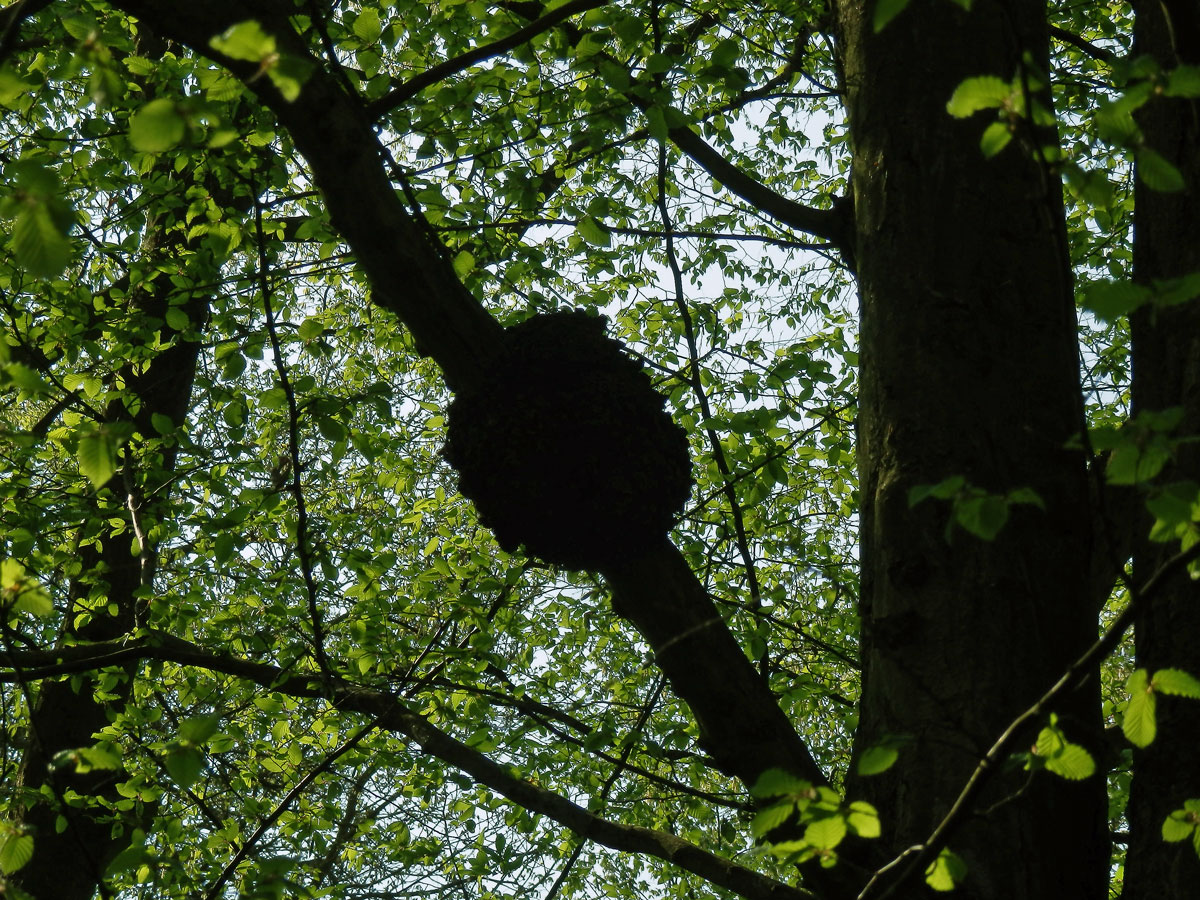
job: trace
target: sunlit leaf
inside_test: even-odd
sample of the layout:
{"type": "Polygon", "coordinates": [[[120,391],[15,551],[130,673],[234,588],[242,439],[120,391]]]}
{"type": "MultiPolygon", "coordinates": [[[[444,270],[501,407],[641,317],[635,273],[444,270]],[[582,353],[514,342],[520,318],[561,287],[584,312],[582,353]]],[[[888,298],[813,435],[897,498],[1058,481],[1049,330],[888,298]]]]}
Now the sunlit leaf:
{"type": "Polygon", "coordinates": [[[1149,685],[1149,679],[1145,669],[1137,669],[1127,680],[1126,688],[1130,695],[1124,711],[1122,730],[1126,738],[1136,747],[1145,747],[1152,743],[1156,735],[1155,696],[1149,685]]]}
{"type": "Polygon", "coordinates": [[[951,891],[966,877],[967,867],[960,857],[947,849],[943,849],[936,860],[926,869],[925,876],[926,883],[936,891],[951,891]]]}
{"type": "Polygon", "coordinates": [[[11,832],[0,835],[0,872],[6,875],[10,875],[22,869],[32,858],[34,850],[34,839],[32,835],[26,833],[11,832]]]}
{"type": "Polygon", "coordinates": [[[960,118],[967,117],[980,110],[1001,107],[1013,96],[1013,88],[1009,83],[995,76],[979,76],[966,79],[957,87],[947,104],[946,108],[950,115],[960,118]]]}
{"type": "Polygon", "coordinates": [[[1200,699],[1200,680],[1188,673],[1178,669],[1169,668],[1159,670],[1154,673],[1152,680],[1153,690],[1158,693],[1195,699],[1200,699]]]}

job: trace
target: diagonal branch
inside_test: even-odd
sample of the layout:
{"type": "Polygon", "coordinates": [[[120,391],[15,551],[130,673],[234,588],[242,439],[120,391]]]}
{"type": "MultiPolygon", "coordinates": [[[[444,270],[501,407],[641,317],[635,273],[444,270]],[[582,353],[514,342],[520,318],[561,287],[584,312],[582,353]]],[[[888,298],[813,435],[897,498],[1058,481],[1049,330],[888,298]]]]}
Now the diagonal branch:
{"type": "MultiPolygon", "coordinates": [[[[544,815],[584,838],[618,851],[643,854],[664,860],[749,900],[814,900],[813,893],[774,880],[707,851],[676,836],[640,826],[622,824],[597,815],[554,792],[517,777],[508,766],[500,764],[443,731],[390,694],[337,679],[332,686],[333,703],[341,710],[369,715],[380,728],[391,730],[420,745],[424,751],[461,771],[524,808],[544,815]]],[[[23,677],[28,679],[144,660],[166,661],[238,677],[293,697],[321,697],[326,689],[319,677],[290,674],[277,666],[213,652],[163,632],[152,632],[138,644],[117,641],[39,651],[0,652],[0,666],[19,668],[23,677]]],[[[16,676],[0,671],[0,681],[10,681],[16,676]]]]}
{"type": "Polygon", "coordinates": [[[466,69],[475,64],[502,54],[523,44],[574,14],[608,4],[609,0],[570,0],[507,36],[469,51],[431,67],[403,83],[367,106],[367,112],[373,120],[406,102],[422,90],[466,69]]]}
{"type": "Polygon", "coordinates": [[[902,887],[909,878],[929,865],[946,845],[953,830],[970,811],[972,803],[999,768],[1001,763],[1025,728],[1048,712],[1052,703],[1079,686],[1098,663],[1114,651],[1134,621],[1135,615],[1161,590],[1167,579],[1200,557],[1200,543],[1171,556],[1138,590],[1129,584],[1131,599],[1106,630],[1036,702],[1012,721],[980,761],[948,812],[924,842],[910,847],[875,873],[856,900],[884,900],[902,887]],[[899,873],[890,881],[885,877],[897,869],[899,873]]]}

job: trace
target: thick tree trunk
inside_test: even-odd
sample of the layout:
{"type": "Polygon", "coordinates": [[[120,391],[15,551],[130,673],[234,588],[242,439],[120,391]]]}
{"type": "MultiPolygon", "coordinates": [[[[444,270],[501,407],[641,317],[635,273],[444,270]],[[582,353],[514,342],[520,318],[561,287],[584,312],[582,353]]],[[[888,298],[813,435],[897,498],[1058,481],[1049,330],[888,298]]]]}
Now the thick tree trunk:
{"type": "MultiPolygon", "coordinates": [[[[1164,819],[1187,800],[1200,798],[1200,768],[1194,762],[1200,739],[1200,706],[1193,700],[1160,695],[1157,699],[1158,736],[1149,747],[1135,752],[1135,771],[1127,813],[1131,837],[1126,866],[1125,897],[1133,900],[1192,896],[1200,883],[1200,861],[1190,843],[1165,843],[1160,832],[1164,819]]],[[[1147,143],[1181,170],[1187,186],[1183,191],[1167,193],[1150,190],[1139,178],[1135,191],[1134,275],[1142,283],[1200,272],[1200,101],[1156,97],[1140,111],[1139,122],[1147,143]]],[[[1194,300],[1182,307],[1143,310],[1133,317],[1133,401],[1135,413],[1181,406],[1186,410],[1178,434],[1200,435],[1200,302],[1194,300]]],[[[1140,614],[1136,623],[1136,664],[1153,672],[1171,666],[1200,677],[1200,586],[1179,572],[1140,614]]],[[[1200,16],[1195,3],[1142,3],[1136,4],[1135,53],[1152,55],[1164,69],[1200,64],[1200,16]]],[[[1135,578],[1141,582],[1178,549],[1178,544],[1149,542],[1147,521],[1140,527],[1134,551],[1135,578]]],[[[1200,444],[1182,444],[1163,479],[1200,481],[1200,444]]]]}
{"type": "MultiPolygon", "coordinates": [[[[1063,447],[1083,425],[1072,284],[1057,178],[1018,140],[991,161],[983,158],[978,141],[989,118],[952,119],[945,106],[960,81],[980,74],[1012,79],[1025,52],[1045,70],[1048,51],[1044,5],[1024,0],[1003,5],[979,0],[968,13],[948,4],[912,4],[877,35],[872,28],[873,3],[847,0],[837,7],[852,139],[861,317],[860,439],[863,693],[858,753],[889,735],[910,737],[892,770],[850,784],[850,797],[864,796],[878,807],[892,853],[923,841],[946,813],[984,752],[1013,718],[1039,696],[1095,636],[1096,609],[1087,592],[1090,547],[1086,477],[1082,456],[1063,447]],[[909,490],[957,475],[994,494],[1032,487],[1046,507],[1017,506],[995,541],[983,541],[956,527],[947,538],[950,504],[930,499],[910,509],[909,490]]],[[[973,812],[949,840],[969,868],[960,896],[976,898],[1103,898],[1109,854],[1103,777],[1076,783],[1020,771],[996,776],[973,812]]],[[[1092,677],[1057,709],[1070,739],[1093,747],[1100,728],[1097,677],[1092,677]]]]}

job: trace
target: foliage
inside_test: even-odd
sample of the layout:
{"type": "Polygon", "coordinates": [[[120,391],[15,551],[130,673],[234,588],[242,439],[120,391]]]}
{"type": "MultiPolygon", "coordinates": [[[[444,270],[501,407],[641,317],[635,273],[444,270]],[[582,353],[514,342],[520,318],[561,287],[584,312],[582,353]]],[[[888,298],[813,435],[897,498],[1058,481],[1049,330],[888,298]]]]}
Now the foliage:
{"type": "MultiPolygon", "coordinates": [[[[301,105],[315,69],[256,19],[236,20],[211,37],[212,59],[155,34],[118,2],[51,4],[23,21],[0,71],[3,250],[0,254],[0,613],[4,614],[0,810],[9,819],[34,802],[51,805],[61,830],[76,827],[85,797],[25,794],[16,786],[40,681],[60,680],[110,713],[98,732],[53,758],[64,772],[110,775],[114,791],[94,796],[120,840],[102,875],[113,895],[286,897],[732,896],[732,891],[650,853],[616,853],[500,790],[505,778],[627,827],[653,830],[790,884],[796,862],[834,866],[847,842],[876,840],[888,826],[871,804],[843,793],[859,711],[855,302],[835,245],[767,215],[673,143],[684,130],[771,192],[827,213],[848,188],[850,158],[833,48],[822,4],[369,2],[295,5],[293,24],[367,109],[407,203],[421,211],[466,290],[506,327],[565,308],[603,316],[687,432],[695,486],[670,536],[832,783],[820,786],[776,770],[749,793],[711,762],[686,703],[666,687],[648,643],[614,612],[598,575],[558,569],[492,537],[443,456],[450,391],[417,339],[386,310],[335,227],[295,139],[262,102],[261,90],[301,105]],[[127,630],[94,636],[127,610],[116,599],[116,559],[135,570],[127,630]],[[479,52],[565,5],[574,13],[490,56],[479,52]],[[162,383],[187,369],[186,404],[160,404],[162,383]],[[458,752],[499,770],[491,781],[449,757],[458,752]]],[[[1159,476],[1188,437],[1168,412],[1129,419],[1128,315],[1193,301],[1197,276],[1133,285],[1129,249],[1132,161],[1154,189],[1178,190],[1182,174],[1143,142],[1132,115],[1153,94],[1200,96],[1197,71],[1111,66],[1063,44],[1046,79],[1058,107],[1068,239],[1087,317],[1080,331],[1092,450],[1106,455],[1108,483],[1142,490],[1157,539],[1189,550],[1200,536],[1200,486],[1159,476]]],[[[949,502],[945,538],[990,541],[1042,499],[1022,485],[983,488],[952,472],[908,497],[949,502]]],[[[972,76],[948,99],[947,116],[993,115],[981,137],[984,154],[1012,153],[1025,116],[1046,124],[1025,77],[972,76]]],[[[1137,748],[1156,738],[1155,694],[1200,697],[1194,672],[1134,670],[1124,646],[1108,662],[1109,710],[1137,748]]],[[[1097,763],[1050,715],[1023,761],[1068,780],[1090,778],[1097,763]]],[[[1128,50],[1128,9],[1111,16],[1074,7],[1054,14],[1119,55],[1128,50]]],[[[0,822],[0,873],[27,867],[44,836],[0,822]]],[[[1162,836],[1200,848],[1196,800],[1182,797],[1162,836]]],[[[961,858],[942,848],[924,874],[930,887],[948,891],[969,875],[961,858]]],[[[894,735],[857,757],[859,775],[884,773],[910,744],[894,735]]],[[[900,25],[906,2],[878,3],[875,29],[900,25]]],[[[1127,781],[1112,789],[1119,821],[1127,781]]]]}

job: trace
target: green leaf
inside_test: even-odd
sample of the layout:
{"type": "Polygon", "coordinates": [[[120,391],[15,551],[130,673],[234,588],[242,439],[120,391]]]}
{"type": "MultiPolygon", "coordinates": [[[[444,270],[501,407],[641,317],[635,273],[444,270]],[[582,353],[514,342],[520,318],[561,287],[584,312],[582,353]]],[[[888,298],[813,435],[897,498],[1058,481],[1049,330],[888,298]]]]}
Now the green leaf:
{"type": "Polygon", "coordinates": [[[140,829],[136,829],[132,832],[130,845],[120,852],[106,868],[105,874],[110,877],[135,868],[148,860],[149,856],[145,848],[146,834],[140,829]]]}
{"type": "Polygon", "coordinates": [[[121,429],[108,424],[85,431],[79,436],[76,456],[80,471],[91,483],[93,487],[98,489],[108,482],[116,470],[116,459],[118,451],[128,434],[128,429],[121,429]]]}
{"type": "Polygon", "coordinates": [[[608,247],[611,243],[611,234],[601,226],[596,219],[590,216],[586,216],[580,219],[576,227],[581,237],[589,244],[600,247],[608,247]]]}
{"type": "Polygon", "coordinates": [[[750,827],[752,835],[756,838],[761,838],[788,820],[793,814],[795,810],[795,804],[790,800],[781,800],[758,811],[751,820],[750,827]]]}
{"type": "Polygon", "coordinates": [[[951,891],[965,878],[968,869],[962,859],[948,849],[943,849],[936,860],[926,869],[925,876],[926,883],[936,891],[951,891]]]}
{"type": "Polygon", "coordinates": [[[1136,152],[1136,169],[1138,177],[1151,189],[1162,192],[1173,192],[1182,191],[1186,186],[1183,176],[1178,168],[1155,150],[1143,146],[1136,152]]]}
{"type": "Polygon", "coordinates": [[[984,540],[993,540],[1006,523],[1008,516],[1008,505],[1003,497],[996,495],[986,495],[962,499],[955,505],[955,517],[958,524],[969,532],[984,540]]]}
{"type": "Polygon", "coordinates": [[[881,824],[877,810],[870,804],[864,801],[855,801],[850,804],[846,819],[848,825],[858,837],[867,839],[879,837],[881,833],[881,824]]]}
{"type": "MultiPolygon", "coordinates": [[[[1162,838],[1168,842],[1180,842],[1190,837],[1197,828],[1200,817],[1196,811],[1183,808],[1171,812],[1164,821],[1162,827],[1162,838]]],[[[1190,801],[1188,802],[1200,805],[1200,801],[1190,801]]]]}
{"type": "Polygon", "coordinates": [[[474,270],[476,265],[474,256],[468,250],[462,250],[454,257],[453,264],[454,271],[460,279],[464,278],[474,270]]]}
{"type": "Polygon", "coordinates": [[[792,775],[781,769],[769,769],[762,773],[751,788],[751,795],[756,798],[763,799],[773,797],[799,795],[812,790],[812,783],[792,775]]]}
{"type": "Polygon", "coordinates": [[[6,833],[0,841],[0,871],[5,875],[10,875],[18,871],[27,864],[33,855],[34,841],[32,835],[14,832],[6,833]]]}
{"type": "Polygon", "coordinates": [[[939,499],[952,499],[966,486],[966,479],[962,476],[952,476],[935,485],[918,485],[911,488],[908,493],[908,504],[910,509],[930,496],[939,499]]]}
{"type": "Polygon", "coordinates": [[[378,40],[382,32],[382,27],[378,10],[370,6],[364,6],[355,21],[353,27],[354,34],[365,44],[372,44],[378,40]]]}
{"type": "Polygon", "coordinates": [[[1071,743],[1067,743],[1054,754],[1046,758],[1045,762],[1047,770],[1061,777],[1071,780],[1081,780],[1091,777],[1096,771],[1094,759],[1084,747],[1071,743]]]}
{"type": "Polygon", "coordinates": [[[1153,690],[1157,693],[1194,699],[1200,699],[1200,680],[1186,672],[1177,669],[1170,668],[1159,670],[1155,672],[1151,682],[1153,690]]]}
{"type": "Polygon", "coordinates": [[[151,414],[151,422],[152,426],[159,435],[166,436],[172,434],[175,430],[175,424],[173,420],[170,416],[156,412],[151,414]]]}
{"type": "Polygon", "coordinates": [[[1153,295],[1150,289],[1126,280],[1094,282],[1085,287],[1082,305],[1103,321],[1110,322],[1128,314],[1151,299],[1153,295]]]}
{"type": "Polygon", "coordinates": [[[806,826],[804,836],[805,842],[815,847],[823,849],[833,849],[841,843],[847,833],[847,824],[842,815],[833,815],[810,823],[806,826]]]}
{"type": "Polygon", "coordinates": [[[963,118],[983,109],[1003,107],[1013,95],[1013,89],[1008,82],[994,76],[979,76],[966,79],[956,88],[946,107],[948,113],[957,118],[963,118]]]}
{"type": "Polygon", "coordinates": [[[220,716],[215,714],[205,714],[187,719],[181,724],[179,733],[182,740],[195,744],[202,744],[215,734],[220,722],[220,716]]]}
{"type": "Polygon", "coordinates": [[[1139,668],[1128,678],[1126,686],[1130,696],[1125,708],[1122,730],[1126,738],[1136,747],[1143,748],[1153,742],[1156,734],[1156,719],[1155,714],[1156,700],[1155,695],[1150,687],[1147,671],[1139,668]]]}
{"type": "Polygon", "coordinates": [[[230,58],[252,62],[260,62],[276,52],[276,39],[265,32],[257,21],[248,20],[233,25],[221,35],[211,38],[209,43],[212,48],[230,58]]]}
{"type": "Polygon", "coordinates": [[[176,307],[169,307],[165,314],[165,322],[171,329],[177,332],[183,332],[188,328],[190,323],[187,314],[182,310],[176,307]]]}
{"type": "Polygon", "coordinates": [[[980,141],[980,146],[985,158],[993,157],[1003,150],[1010,142],[1013,136],[1012,128],[1006,123],[997,121],[990,124],[984,131],[980,141]]]}
{"type": "Polygon", "coordinates": [[[53,612],[53,604],[48,594],[36,580],[27,576],[25,566],[13,559],[7,558],[0,561],[0,610],[12,612],[25,612],[35,616],[46,616],[53,612]]]}
{"type": "Polygon", "coordinates": [[[1200,66],[1188,65],[1181,65],[1166,74],[1167,83],[1164,89],[1164,95],[1171,97],[1195,98],[1200,96],[1200,66]]]}
{"type": "Polygon", "coordinates": [[[293,102],[298,98],[302,90],[303,85],[311,74],[311,66],[308,61],[289,55],[278,58],[267,69],[267,76],[286,101],[293,102]]]}
{"type": "Polygon", "coordinates": [[[137,150],[154,153],[168,150],[174,147],[182,141],[186,132],[186,122],[174,102],[168,99],[156,99],[143,106],[130,120],[129,129],[131,143],[137,150]]]}
{"type": "Polygon", "coordinates": [[[197,749],[189,746],[176,746],[169,751],[165,760],[165,766],[172,779],[182,788],[187,788],[196,782],[203,768],[204,762],[203,754],[197,749]]]}
{"type": "Polygon", "coordinates": [[[45,198],[30,197],[15,219],[10,243],[19,265],[33,275],[40,278],[54,278],[61,274],[69,263],[72,255],[72,248],[65,230],[56,221],[45,198]]]}
{"type": "Polygon", "coordinates": [[[1115,448],[1110,456],[1106,470],[1106,478],[1109,483],[1115,485],[1130,485],[1142,483],[1153,479],[1170,459],[1170,448],[1163,440],[1150,441],[1141,446],[1136,442],[1131,440],[1115,448]]]}
{"type": "Polygon", "coordinates": [[[122,757],[117,747],[109,743],[100,743],[91,747],[81,748],[76,752],[75,769],[77,773],[83,774],[93,771],[111,771],[120,770],[122,763],[122,757]]]}
{"type": "Polygon", "coordinates": [[[52,391],[50,385],[41,378],[36,371],[21,363],[13,362],[4,366],[4,377],[0,379],[0,385],[9,382],[28,395],[35,396],[48,394],[52,391]]]}
{"type": "Polygon", "coordinates": [[[885,745],[873,746],[865,751],[859,760],[857,768],[858,774],[862,776],[868,776],[882,773],[892,766],[898,758],[899,752],[896,747],[885,745]]]}
{"type": "Polygon", "coordinates": [[[875,33],[879,32],[897,15],[905,9],[910,0],[877,0],[873,18],[873,29],[875,33]]]}
{"type": "Polygon", "coordinates": [[[665,114],[661,107],[654,106],[647,109],[645,113],[647,120],[648,131],[651,137],[660,144],[666,144],[668,137],[668,131],[665,114]]]}

